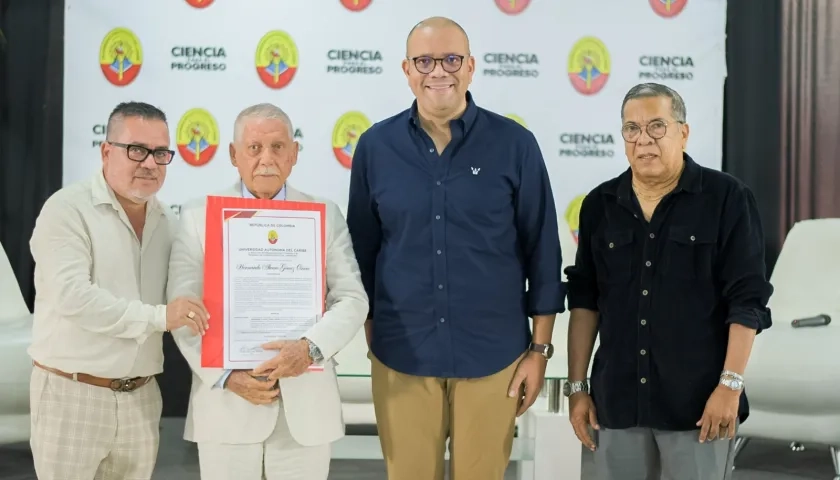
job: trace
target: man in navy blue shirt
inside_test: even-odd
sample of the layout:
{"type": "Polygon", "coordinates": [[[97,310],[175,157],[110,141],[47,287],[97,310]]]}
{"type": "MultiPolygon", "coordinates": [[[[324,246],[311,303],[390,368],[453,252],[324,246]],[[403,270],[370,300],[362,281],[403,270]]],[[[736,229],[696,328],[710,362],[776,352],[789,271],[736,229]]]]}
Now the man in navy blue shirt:
{"type": "Polygon", "coordinates": [[[366,328],[371,351],[373,393],[380,439],[390,479],[443,479],[445,442],[449,438],[453,478],[502,479],[510,456],[516,416],[529,408],[542,388],[547,360],[552,353],[551,339],[555,315],[565,309],[559,234],[553,197],[544,161],[535,137],[518,123],[476,106],[468,90],[475,68],[466,34],[456,22],[438,17],[421,21],[409,34],[403,69],[416,100],[408,110],[376,124],[361,136],[353,156],[347,223],[372,308],[366,328]]]}

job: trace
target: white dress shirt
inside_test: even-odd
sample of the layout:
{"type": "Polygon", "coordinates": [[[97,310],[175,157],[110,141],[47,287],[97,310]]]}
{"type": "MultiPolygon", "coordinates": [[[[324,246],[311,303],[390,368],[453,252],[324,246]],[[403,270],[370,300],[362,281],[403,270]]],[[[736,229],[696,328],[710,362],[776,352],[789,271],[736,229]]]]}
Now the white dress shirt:
{"type": "Polygon", "coordinates": [[[108,378],[125,378],[155,375],[163,370],[162,334],[166,329],[166,291],[169,257],[176,225],[170,209],[153,198],[147,202],[145,228],[139,241],[122,207],[100,171],[91,180],[62,188],[48,199],[38,217],[30,243],[31,251],[36,263],[34,279],[36,290],[32,344],[27,352],[40,364],[70,373],[83,373],[108,378]]]}

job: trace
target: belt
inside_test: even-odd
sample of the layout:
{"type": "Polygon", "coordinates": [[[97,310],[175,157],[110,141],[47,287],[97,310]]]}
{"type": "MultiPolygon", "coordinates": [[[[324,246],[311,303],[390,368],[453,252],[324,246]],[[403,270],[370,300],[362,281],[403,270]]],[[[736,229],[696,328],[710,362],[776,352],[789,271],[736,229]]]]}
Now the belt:
{"type": "Polygon", "coordinates": [[[147,384],[152,378],[152,376],[120,379],[114,379],[104,378],[82,373],[68,373],[52,368],[43,365],[34,361],[33,364],[38,367],[53,374],[79,382],[98,387],[108,388],[116,392],[131,392],[147,384]]]}

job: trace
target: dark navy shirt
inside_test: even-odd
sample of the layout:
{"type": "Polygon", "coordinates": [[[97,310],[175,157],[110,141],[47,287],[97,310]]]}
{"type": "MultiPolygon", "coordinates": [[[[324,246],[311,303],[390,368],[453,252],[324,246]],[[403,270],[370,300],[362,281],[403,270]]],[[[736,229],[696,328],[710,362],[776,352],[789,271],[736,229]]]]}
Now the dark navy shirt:
{"type": "MultiPolygon", "coordinates": [[[[600,426],[612,429],[643,427],[665,430],[696,430],[708,399],[718,384],[727,352],[730,324],[740,324],[758,331],[771,327],[771,316],[767,304],[773,289],[766,277],[763,231],[754,197],[745,185],[729,175],[697,165],[688,155],[684,155],[685,168],[674,191],[662,199],[647,223],[632,190],[630,170],[594,189],[584,200],[580,212],[579,243],[574,266],[567,268],[570,309],[583,308],[599,312],[599,345],[592,367],[591,390],[600,426]]],[[[749,416],[746,391],[740,397],[739,417],[742,422],[749,416]]]]}
{"type": "Polygon", "coordinates": [[[451,378],[475,378],[497,373],[515,361],[528,347],[531,338],[528,316],[555,314],[565,310],[558,226],[553,196],[543,158],[534,135],[516,122],[476,106],[468,93],[468,106],[462,117],[450,122],[452,140],[440,155],[418,121],[416,104],[410,109],[374,125],[360,137],[353,156],[347,220],[362,278],[370,300],[372,320],[372,353],[389,368],[412,375],[451,378]]]}

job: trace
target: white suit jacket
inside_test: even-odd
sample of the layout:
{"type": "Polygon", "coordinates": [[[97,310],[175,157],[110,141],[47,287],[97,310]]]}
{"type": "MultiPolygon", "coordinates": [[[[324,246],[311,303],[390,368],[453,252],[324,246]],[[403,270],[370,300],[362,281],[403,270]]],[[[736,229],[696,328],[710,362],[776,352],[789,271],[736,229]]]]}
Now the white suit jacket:
{"type": "MultiPolygon", "coordinates": [[[[368,299],[364,290],[345,220],[337,206],[331,201],[317,199],[287,186],[286,199],[290,201],[318,202],[326,204],[326,311],[322,318],[304,335],[319,347],[326,360],[324,372],[308,372],[298,377],[281,379],[279,383],[283,408],[291,435],[300,445],[309,446],[329,443],[344,436],[344,425],[333,356],[351,341],[363,325],[368,312],[368,299]]],[[[279,402],[264,406],[251,404],[234,393],[214,386],[224,373],[223,368],[201,368],[201,338],[184,327],[173,332],[173,337],[193,372],[192,384],[184,437],[187,441],[233,444],[261,443],[267,439],[274,429],[281,410],[279,402]]],[[[183,205],[181,212],[180,228],[175,238],[171,254],[167,295],[170,300],[185,295],[203,298],[203,265],[205,237],[206,198],[183,205]]],[[[218,196],[241,197],[240,182],[218,196]]],[[[220,328],[222,319],[210,318],[210,328],[220,328]]]]}

